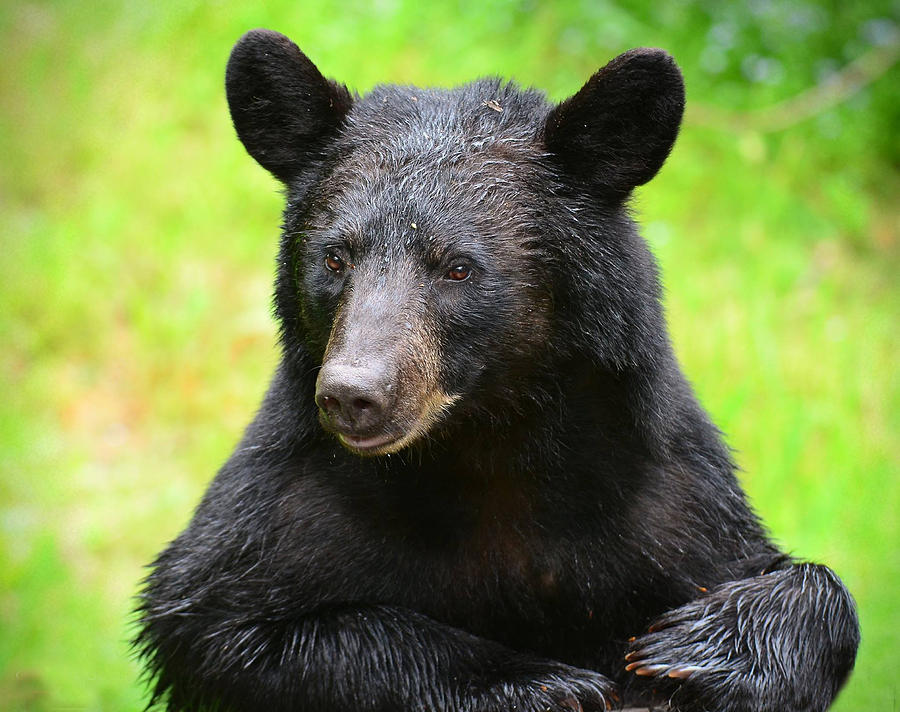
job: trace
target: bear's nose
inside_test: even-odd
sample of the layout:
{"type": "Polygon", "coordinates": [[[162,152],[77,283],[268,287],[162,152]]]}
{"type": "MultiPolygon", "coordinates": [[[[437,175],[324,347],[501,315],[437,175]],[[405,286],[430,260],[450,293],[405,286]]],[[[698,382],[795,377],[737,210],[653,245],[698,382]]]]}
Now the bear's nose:
{"type": "Polygon", "coordinates": [[[381,369],[375,368],[362,368],[337,364],[325,364],[319,374],[315,399],[316,404],[326,415],[335,428],[346,434],[364,434],[375,430],[382,424],[388,406],[390,389],[381,369]]]}

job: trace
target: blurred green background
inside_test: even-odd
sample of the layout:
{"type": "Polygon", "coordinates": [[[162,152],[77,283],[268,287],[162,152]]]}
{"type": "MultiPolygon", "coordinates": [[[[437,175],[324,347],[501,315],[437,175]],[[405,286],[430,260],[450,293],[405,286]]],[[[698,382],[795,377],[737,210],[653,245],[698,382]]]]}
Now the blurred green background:
{"type": "Polygon", "coordinates": [[[576,91],[592,72],[620,51],[642,44],[666,47],[687,75],[689,108],[681,138],[661,175],[638,193],[635,209],[662,265],[672,332],[685,369],[744,466],[743,482],[776,539],[797,555],[827,562],[841,575],[859,602],[864,637],[855,673],[835,710],[898,710],[900,645],[900,381],[898,377],[900,140],[900,5],[896,1],[610,2],[603,1],[418,3],[412,0],[353,2],[184,3],[83,1],[0,4],[0,696],[0,710],[140,710],[147,699],[127,647],[129,611],[144,564],[185,525],[196,502],[255,410],[277,357],[269,300],[281,201],[275,182],[245,154],[230,125],[223,93],[223,67],[232,44],[247,28],[266,26],[290,34],[326,73],[363,92],[379,81],[446,86],[491,73],[543,88],[557,101],[576,91]]]}

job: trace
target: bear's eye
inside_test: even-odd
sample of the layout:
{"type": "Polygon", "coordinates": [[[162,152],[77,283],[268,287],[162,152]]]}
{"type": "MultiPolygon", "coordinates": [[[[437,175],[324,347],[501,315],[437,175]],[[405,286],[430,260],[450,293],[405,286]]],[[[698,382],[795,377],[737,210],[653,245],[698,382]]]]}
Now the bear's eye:
{"type": "Polygon", "coordinates": [[[345,264],[341,256],[333,250],[326,252],[324,263],[327,269],[332,272],[339,273],[343,271],[345,264]]]}
{"type": "Polygon", "coordinates": [[[453,281],[465,281],[470,277],[471,271],[468,266],[461,264],[453,267],[446,273],[446,279],[453,281]]]}

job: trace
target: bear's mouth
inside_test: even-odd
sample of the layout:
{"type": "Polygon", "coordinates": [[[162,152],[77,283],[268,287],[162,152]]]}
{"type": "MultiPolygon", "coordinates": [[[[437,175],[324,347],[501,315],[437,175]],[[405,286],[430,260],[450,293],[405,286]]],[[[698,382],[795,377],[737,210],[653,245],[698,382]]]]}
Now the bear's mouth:
{"type": "Polygon", "coordinates": [[[342,444],[349,449],[359,454],[370,455],[385,454],[393,452],[402,446],[402,442],[405,438],[401,435],[393,434],[382,434],[366,437],[361,437],[340,433],[338,433],[338,437],[342,444]]]}
{"type": "Polygon", "coordinates": [[[459,398],[459,395],[449,396],[441,392],[437,392],[426,400],[421,413],[411,426],[400,431],[384,432],[374,434],[356,435],[336,429],[328,420],[327,416],[320,412],[320,420],[325,428],[335,434],[342,445],[355,454],[366,456],[374,456],[390,454],[403,449],[429,432],[459,398]]]}

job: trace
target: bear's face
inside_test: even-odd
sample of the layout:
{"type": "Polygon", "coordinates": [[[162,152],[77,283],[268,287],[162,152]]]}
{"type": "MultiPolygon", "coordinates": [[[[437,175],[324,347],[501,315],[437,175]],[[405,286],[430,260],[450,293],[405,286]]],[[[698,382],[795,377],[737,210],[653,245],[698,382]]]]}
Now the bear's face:
{"type": "MultiPolygon", "coordinates": [[[[451,91],[384,86],[355,101],[344,88],[326,79],[286,37],[256,30],[239,41],[228,63],[227,90],[235,128],[251,155],[287,185],[288,196],[276,300],[288,351],[296,337],[319,366],[315,398],[321,424],[355,453],[369,455],[393,453],[426,436],[437,436],[443,424],[489,411],[496,414],[526,386],[548,350],[560,347],[566,319],[559,303],[572,300],[565,285],[575,273],[567,268],[579,249],[579,210],[593,200],[604,207],[596,214],[625,219],[621,206],[632,187],[648,180],[659,169],[677,133],[683,102],[680,74],[666,55],[655,50],[637,51],[615,59],[570,100],[552,108],[540,94],[486,79],[451,91]]],[[[612,311],[622,313],[617,295],[630,289],[603,276],[612,311]]],[[[617,231],[594,224],[591,237],[617,231]]]]}
{"type": "MultiPolygon", "coordinates": [[[[320,367],[316,398],[323,426],[337,434],[343,444],[359,453],[378,454],[399,450],[453,416],[454,404],[484,403],[501,397],[491,386],[525,380],[547,344],[549,315],[552,302],[549,257],[538,239],[539,222],[529,185],[541,171],[538,142],[532,124],[505,122],[496,110],[461,96],[400,89],[369,96],[351,110],[337,148],[342,157],[315,188],[307,209],[288,219],[287,231],[292,237],[303,334],[320,367]],[[369,126],[376,111],[389,115],[406,111],[404,128],[381,134],[369,126]],[[446,111],[450,100],[464,104],[464,110],[446,111]],[[448,116],[469,118],[448,121],[448,116]]],[[[487,97],[498,95],[496,82],[482,88],[487,97]]]]}

